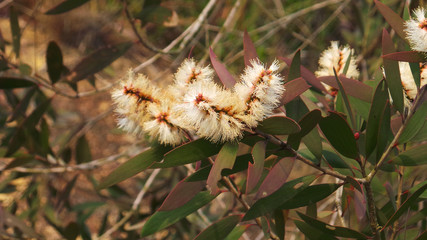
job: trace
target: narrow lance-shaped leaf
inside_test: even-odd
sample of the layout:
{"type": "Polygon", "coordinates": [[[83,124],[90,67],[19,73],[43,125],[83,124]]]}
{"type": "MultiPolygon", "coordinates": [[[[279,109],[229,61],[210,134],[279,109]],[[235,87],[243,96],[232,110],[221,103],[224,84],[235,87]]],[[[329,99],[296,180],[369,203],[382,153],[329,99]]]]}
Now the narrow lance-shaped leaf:
{"type": "Polygon", "coordinates": [[[365,217],[366,213],[366,200],[363,192],[353,190],[354,196],[354,206],[357,218],[360,222],[365,217]]]}
{"type": "MultiPolygon", "coordinates": [[[[301,75],[308,83],[316,88],[321,91],[326,92],[326,90],[317,77],[311,71],[306,68],[302,66],[300,66],[301,75]]],[[[278,57],[279,59],[283,61],[289,66],[291,65],[292,61],[291,59],[283,57],[278,57]]]]}
{"type": "MultiPolygon", "coordinates": [[[[398,143],[401,144],[405,143],[409,141],[415,136],[416,136],[419,131],[423,126],[424,125],[422,124],[426,122],[427,114],[427,101],[426,101],[421,104],[421,106],[416,109],[416,111],[412,117],[405,122],[403,131],[399,138],[398,143]]],[[[425,94],[427,95],[427,91],[425,94]]]]}
{"type": "MultiPolygon", "coordinates": [[[[348,78],[342,75],[338,76],[338,77],[341,82],[344,89],[349,96],[352,96],[366,102],[370,102],[372,98],[372,93],[373,91],[371,87],[359,81],[354,79],[348,78]]],[[[317,78],[321,81],[337,89],[339,89],[338,83],[337,82],[335,76],[325,76],[317,78]]]]}
{"type": "Polygon", "coordinates": [[[336,150],[343,155],[350,158],[354,159],[358,158],[358,149],[357,144],[352,131],[347,122],[342,116],[335,112],[330,112],[329,116],[325,117],[320,121],[319,125],[323,133],[327,139],[336,150]]]}
{"type": "Polygon", "coordinates": [[[319,230],[324,233],[329,234],[333,236],[343,237],[348,238],[367,239],[367,236],[363,234],[352,229],[338,226],[334,226],[329,224],[324,223],[318,220],[308,216],[299,212],[297,212],[297,213],[302,220],[314,228],[319,230]]]}
{"type": "Polygon", "coordinates": [[[8,145],[8,149],[5,155],[5,156],[9,156],[16,152],[22,145],[24,143],[25,139],[25,131],[34,129],[37,124],[45,112],[46,112],[50,105],[52,98],[50,98],[42,103],[25,119],[24,120],[15,132],[15,133],[12,137],[8,145]]]}
{"type": "Polygon", "coordinates": [[[197,235],[194,239],[195,240],[203,240],[207,239],[216,240],[222,240],[229,235],[236,225],[238,224],[242,217],[241,215],[230,215],[219,220],[212,224],[207,228],[197,235]]]}
{"type": "Polygon", "coordinates": [[[243,234],[249,226],[250,225],[238,225],[240,226],[236,226],[228,235],[224,240],[239,240],[243,234]]]}
{"type": "Polygon", "coordinates": [[[392,162],[398,165],[405,166],[418,166],[422,165],[427,164],[427,143],[423,143],[423,144],[418,145],[407,150],[403,152],[391,159],[392,162]]]}
{"type": "Polygon", "coordinates": [[[166,168],[184,165],[190,163],[196,162],[198,161],[214,155],[218,153],[221,149],[222,145],[212,143],[205,139],[201,138],[187,143],[175,148],[169,152],[165,154],[163,162],[153,164],[151,168],[166,168]]]}
{"type": "Polygon", "coordinates": [[[221,178],[221,171],[226,168],[230,169],[233,167],[236,157],[238,148],[238,144],[236,143],[234,143],[228,142],[224,144],[216,158],[207,180],[207,185],[210,190],[212,194],[216,194],[219,190],[217,184],[218,182],[221,178]]]}
{"type": "MultiPolygon", "coordinates": [[[[393,100],[393,104],[400,113],[403,113],[403,92],[401,83],[400,72],[399,67],[397,62],[392,60],[387,59],[383,59],[385,76],[390,93],[393,100]]],[[[387,30],[383,29],[382,40],[382,51],[384,55],[395,52],[395,48],[391,38],[387,30]]]]}
{"type": "Polygon", "coordinates": [[[285,183],[278,190],[266,197],[257,200],[247,212],[242,220],[245,221],[253,219],[271,212],[276,209],[285,202],[293,198],[296,194],[304,189],[315,180],[315,176],[306,176],[295,179],[285,183]]]}
{"type": "Polygon", "coordinates": [[[212,195],[209,192],[205,191],[199,193],[192,199],[183,206],[170,211],[159,211],[152,215],[147,221],[142,229],[141,233],[141,237],[148,236],[165,228],[175,223],[181,219],[187,216],[212,201],[216,196],[212,195]]]}
{"type": "Polygon", "coordinates": [[[321,240],[325,239],[332,240],[338,240],[338,239],[331,235],[327,233],[322,232],[312,226],[311,225],[299,220],[294,220],[294,222],[297,227],[307,238],[315,240],[321,240]]]}
{"type": "Polygon", "coordinates": [[[230,74],[225,65],[218,60],[217,57],[211,48],[210,49],[210,58],[212,65],[220,80],[223,84],[225,87],[230,89],[234,86],[236,82],[233,76],[230,74]]]}
{"type": "Polygon", "coordinates": [[[168,195],[160,207],[157,211],[169,211],[177,208],[182,206],[192,199],[195,195],[202,191],[206,184],[205,181],[199,181],[189,182],[184,179],[178,183],[172,190],[168,195]]]}
{"type": "Polygon", "coordinates": [[[301,131],[297,133],[289,135],[288,140],[288,144],[294,149],[298,149],[299,147],[300,142],[302,138],[303,137],[311,132],[317,125],[322,118],[320,110],[317,109],[310,112],[303,116],[303,118],[297,123],[301,127],[301,131]]]}
{"type": "Polygon", "coordinates": [[[388,100],[387,100],[386,105],[385,105],[381,116],[379,130],[378,129],[377,146],[377,161],[381,158],[382,154],[393,138],[393,134],[391,130],[391,107],[388,100]]]}
{"type": "Polygon", "coordinates": [[[303,93],[308,89],[310,88],[310,87],[304,79],[300,77],[287,82],[284,85],[284,89],[285,87],[286,91],[283,95],[282,99],[280,101],[282,105],[285,105],[303,93]]]}
{"type": "Polygon", "coordinates": [[[160,161],[163,157],[164,153],[165,153],[171,148],[162,146],[158,146],[149,149],[135,156],[124,163],[117,168],[111,173],[101,181],[97,188],[99,190],[111,186],[131,177],[144,170],[148,168],[156,161],[160,161]]]}
{"type": "Polygon", "coordinates": [[[46,53],[46,57],[47,69],[50,80],[53,84],[57,82],[60,79],[63,68],[63,58],[62,53],[59,47],[56,42],[53,41],[49,42],[48,47],[46,53]]]}
{"type": "Polygon", "coordinates": [[[252,41],[249,36],[248,32],[245,29],[243,38],[244,52],[244,58],[245,66],[251,66],[253,65],[249,62],[252,60],[255,60],[259,58],[256,51],[255,47],[252,41]]]}
{"type": "Polygon", "coordinates": [[[298,193],[291,199],[287,201],[279,207],[282,209],[292,209],[310,205],[318,202],[324,199],[329,196],[337,190],[341,185],[342,184],[317,184],[319,185],[315,185],[309,186],[305,189],[298,193]]]}
{"type": "Polygon", "coordinates": [[[374,0],[376,6],[380,12],[389,24],[402,39],[405,39],[406,33],[405,35],[404,28],[404,22],[402,18],[387,6],[379,1],[378,0],[374,0]]]}
{"type": "Polygon", "coordinates": [[[35,82],[28,80],[24,78],[15,77],[1,76],[0,79],[0,89],[10,89],[19,88],[30,87],[35,86],[35,82]]]}
{"type": "Polygon", "coordinates": [[[288,157],[281,159],[270,171],[259,188],[258,192],[257,193],[254,198],[254,199],[258,199],[263,198],[268,196],[274,192],[282,186],[286,181],[291,172],[292,169],[295,161],[295,157],[288,157]]]}
{"type": "Polygon", "coordinates": [[[301,129],[299,125],[292,119],[288,117],[280,116],[275,116],[267,118],[265,120],[261,122],[257,128],[259,130],[263,132],[268,134],[279,135],[287,135],[299,132],[301,129]]]}
{"type": "Polygon", "coordinates": [[[64,0],[59,4],[46,12],[45,14],[50,15],[59,14],[67,12],[80,6],[87,2],[89,2],[89,0],[64,0]]]}
{"type": "Polygon", "coordinates": [[[278,209],[274,211],[275,229],[277,231],[275,231],[280,240],[284,240],[285,236],[285,227],[286,219],[285,221],[284,211],[280,209],[278,209]]]}
{"type": "Polygon", "coordinates": [[[300,67],[301,69],[300,56],[300,48],[294,55],[293,60],[292,58],[292,63],[291,63],[288,76],[288,80],[292,80],[301,77],[301,72],[300,67]]]}
{"type": "Polygon", "coordinates": [[[10,8],[9,18],[10,16],[10,24],[12,35],[13,50],[17,58],[19,58],[20,54],[20,48],[21,32],[20,25],[19,27],[18,15],[14,7],[12,5],[10,8]]]}
{"type": "Polygon", "coordinates": [[[37,89],[38,88],[34,86],[28,90],[23,98],[18,104],[15,108],[12,115],[8,120],[8,122],[14,121],[15,120],[20,116],[24,116],[27,109],[30,101],[37,89]]]}
{"type": "Polygon", "coordinates": [[[382,58],[397,61],[401,61],[405,62],[416,63],[425,62],[426,60],[425,56],[419,52],[415,51],[406,51],[404,52],[395,52],[383,55],[382,58]]]}
{"type": "Polygon", "coordinates": [[[71,82],[77,82],[86,78],[100,71],[109,65],[122,55],[132,46],[132,42],[124,42],[111,46],[100,48],[81,60],[74,68],[71,72],[67,79],[71,82]]]}
{"type": "Polygon", "coordinates": [[[366,144],[365,148],[366,153],[366,157],[369,157],[374,150],[377,144],[378,139],[378,135],[380,127],[382,114],[384,112],[384,108],[387,106],[386,103],[388,99],[389,93],[388,95],[388,90],[386,82],[383,79],[378,85],[375,91],[374,97],[373,98],[366,129],[366,144]]]}
{"type": "Polygon", "coordinates": [[[253,164],[249,162],[246,187],[246,193],[249,193],[255,188],[259,181],[261,177],[263,170],[265,157],[266,145],[267,145],[265,141],[258,141],[253,147],[251,152],[253,160],[253,164]]]}
{"type": "Polygon", "coordinates": [[[413,204],[414,204],[420,195],[424,193],[424,190],[425,192],[427,188],[427,184],[425,184],[416,191],[409,197],[406,200],[400,207],[393,215],[384,226],[381,231],[382,231],[388,226],[397,220],[401,215],[405,213],[408,208],[413,204]]]}
{"type": "MultiPolygon", "coordinates": [[[[340,80],[337,75],[335,68],[333,68],[335,78],[337,82],[339,89],[340,92],[346,108],[347,113],[350,119],[351,125],[353,129],[356,129],[356,124],[353,112],[351,108],[347,94],[343,87],[343,86],[340,80]]],[[[351,56],[350,54],[350,56],[349,59],[351,56]]]]}

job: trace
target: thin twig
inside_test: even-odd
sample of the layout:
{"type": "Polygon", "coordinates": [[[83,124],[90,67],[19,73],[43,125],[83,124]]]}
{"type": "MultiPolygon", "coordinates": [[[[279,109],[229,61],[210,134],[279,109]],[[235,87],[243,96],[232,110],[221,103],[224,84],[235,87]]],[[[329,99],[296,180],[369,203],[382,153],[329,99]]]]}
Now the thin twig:
{"type": "MultiPolygon", "coordinates": [[[[206,19],[209,12],[215,4],[217,0],[210,0],[196,20],[183,32],[167,46],[161,50],[166,53],[167,53],[174,47],[182,40],[182,41],[178,49],[180,50],[184,48],[189,40],[190,40],[199,29],[201,26],[203,21],[206,19]]],[[[135,72],[138,72],[155,61],[163,54],[159,53],[158,53],[132,70],[135,72]]]]}
{"type": "Polygon", "coordinates": [[[131,210],[125,214],[123,218],[109,229],[103,234],[96,239],[108,239],[110,235],[116,231],[122,226],[131,218],[134,213],[138,211],[139,206],[145,194],[149,188],[160,171],[162,169],[155,169],[150,175],[149,177],[133,202],[131,210]]]}

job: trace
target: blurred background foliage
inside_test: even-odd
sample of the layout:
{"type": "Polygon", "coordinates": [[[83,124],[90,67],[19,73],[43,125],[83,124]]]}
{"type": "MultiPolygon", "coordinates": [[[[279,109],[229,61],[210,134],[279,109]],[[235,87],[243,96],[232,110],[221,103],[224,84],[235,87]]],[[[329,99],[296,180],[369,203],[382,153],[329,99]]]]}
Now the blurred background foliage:
{"type": "MultiPolygon", "coordinates": [[[[383,27],[392,31],[371,0],[350,1],[346,0],[213,0],[193,1],[189,0],[157,1],[117,0],[65,1],[5,0],[0,2],[0,199],[0,238],[81,239],[95,239],[100,236],[116,239],[137,239],[142,222],[158,208],[174,185],[188,174],[184,167],[163,169],[153,182],[149,182],[150,170],[104,190],[96,190],[99,180],[117,166],[148,146],[147,142],[124,133],[116,127],[109,91],[129,69],[136,68],[161,85],[170,83],[173,74],[184,58],[191,56],[205,64],[209,64],[209,46],[234,75],[238,76],[243,68],[243,33],[247,30],[262,61],[271,62],[279,56],[290,57],[301,48],[301,64],[314,72],[321,52],[335,39],[355,49],[362,81],[370,80],[381,64],[381,35],[383,27]],[[139,209],[131,208],[144,183],[147,187],[139,209]],[[203,13],[209,4],[213,4],[207,12],[203,13]],[[127,221],[119,223],[125,216],[127,221]],[[199,26],[193,26],[200,19],[199,26]]],[[[215,221],[237,202],[230,194],[222,194],[219,201],[167,229],[154,235],[154,239],[191,239],[211,222],[215,221]]],[[[402,13],[405,1],[397,0],[381,1],[398,13],[402,13]]],[[[246,239],[255,239],[260,229],[255,228],[246,234],[246,239]]],[[[292,223],[289,231],[299,239],[301,235],[292,223]]],[[[411,8],[426,4],[421,0],[410,2],[411,8]]],[[[298,173],[313,171],[304,166],[297,166],[298,173]]],[[[403,50],[404,44],[397,41],[397,46],[403,50]]],[[[394,172],[388,180],[393,184],[394,172]]],[[[383,192],[379,182],[376,190],[383,192]]],[[[411,176],[414,180],[420,173],[411,176]]]]}

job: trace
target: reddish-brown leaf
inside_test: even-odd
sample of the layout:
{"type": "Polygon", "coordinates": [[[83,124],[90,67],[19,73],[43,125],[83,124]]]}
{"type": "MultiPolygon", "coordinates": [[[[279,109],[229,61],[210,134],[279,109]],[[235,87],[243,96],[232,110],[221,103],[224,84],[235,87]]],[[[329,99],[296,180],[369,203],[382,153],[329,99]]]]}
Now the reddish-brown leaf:
{"type": "MultiPolygon", "coordinates": [[[[372,97],[372,91],[373,91],[371,87],[361,82],[354,79],[348,78],[342,75],[338,77],[342,83],[344,89],[347,94],[354,97],[366,102],[370,102],[372,97]]],[[[317,78],[321,81],[337,89],[339,89],[338,83],[337,82],[335,76],[324,76],[317,78]]]]}
{"type": "Polygon", "coordinates": [[[251,152],[253,160],[253,164],[249,162],[247,178],[247,182],[246,193],[250,193],[256,186],[258,182],[261,177],[264,165],[266,146],[266,142],[264,141],[258,141],[253,147],[251,152]]]}
{"type": "Polygon", "coordinates": [[[221,81],[225,87],[230,89],[234,86],[236,82],[234,78],[231,74],[227,69],[224,64],[221,63],[217,58],[217,57],[211,48],[210,49],[210,58],[212,65],[218,76],[221,81]]]}
{"type": "MultiPolygon", "coordinates": [[[[301,66],[300,70],[301,72],[301,76],[310,84],[316,88],[322,91],[326,92],[326,90],[317,77],[308,69],[302,66],[301,66]]],[[[277,57],[286,63],[289,67],[291,65],[292,61],[291,59],[284,57],[277,57]]]]}
{"type": "Polygon", "coordinates": [[[425,57],[421,53],[414,51],[405,51],[403,52],[396,52],[383,55],[382,58],[398,61],[411,62],[417,63],[418,62],[424,62],[426,61],[425,57]]]}
{"type": "Polygon", "coordinates": [[[285,92],[281,100],[281,104],[284,105],[291,101],[303,93],[308,89],[310,88],[310,84],[309,86],[306,81],[301,77],[290,81],[284,84],[285,92]]]}
{"type": "Polygon", "coordinates": [[[404,20],[397,14],[387,6],[377,0],[374,0],[376,6],[380,12],[389,24],[402,39],[405,39],[406,33],[405,35],[404,28],[404,20]]]}
{"type": "Polygon", "coordinates": [[[256,200],[268,196],[280,188],[286,181],[288,177],[292,170],[295,159],[294,157],[286,157],[282,159],[281,159],[270,171],[261,185],[254,199],[256,200]]]}
{"type": "Polygon", "coordinates": [[[255,60],[259,58],[257,54],[256,49],[252,41],[249,36],[248,32],[245,30],[243,38],[244,52],[244,58],[245,66],[252,66],[252,63],[251,65],[250,60],[255,60]]]}
{"type": "Polygon", "coordinates": [[[168,195],[158,210],[159,211],[169,211],[177,208],[182,206],[189,201],[198,193],[202,191],[206,184],[205,181],[186,182],[184,178],[183,180],[178,183],[172,190],[168,195]]]}

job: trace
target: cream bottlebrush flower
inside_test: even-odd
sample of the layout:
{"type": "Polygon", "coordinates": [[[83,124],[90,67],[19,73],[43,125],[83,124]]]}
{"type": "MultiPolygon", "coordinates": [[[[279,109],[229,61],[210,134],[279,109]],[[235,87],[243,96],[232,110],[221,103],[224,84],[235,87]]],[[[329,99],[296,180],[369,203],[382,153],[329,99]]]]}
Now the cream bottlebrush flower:
{"type": "MultiPolygon", "coordinates": [[[[407,97],[410,101],[414,100],[418,92],[418,91],[410,66],[408,62],[399,62],[399,68],[401,76],[401,80],[404,91],[407,97]]],[[[427,84],[427,63],[422,63],[424,64],[420,64],[420,77],[421,75],[420,84],[420,88],[427,84]]]]}
{"type": "Polygon", "coordinates": [[[159,104],[152,104],[148,106],[148,113],[151,119],[143,123],[143,128],[144,132],[148,133],[151,137],[157,139],[160,143],[174,146],[179,144],[183,141],[184,137],[184,133],[180,127],[178,127],[176,114],[172,110],[173,106],[171,102],[166,95],[159,104]]]}
{"type": "Polygon", "coordinates": [[[425,16],[425,12],[424,8],[420,7],[418,9],[414,10],[415,19],[413,18],[405,22],[405,27],[406,37],[409,41],[412,49],[415,51],[423,52],[427,52],[427,20],[425,16]]]}
{"type": "Polygon", "coordinates": [[[174,82],[173,89],[172,93],[177,97],[183,96],[185,93],[188,85],[197,81],[212,81],[213,77],[213,69],[208,66],[202,67],[197,65],[197,63],[192,59],[185,59],[180,66],[174,76],[174,82]]]}
{"type": "Polygon", "coordinates": [[[237,83],[234,88],[234,92],[238,95],[242,102],[246,104],[244,112],[239,117],[244,121],[247,126],[252,128],[256,127],[259,121],[272,114],[274,109],[276,108],[284,92],[283,77],[278,73],[279,65],[278,61],[274,61],[268,69],[258,60],[256,61],[251,61],[252,66],[247,66],[244,73],[241,76],[241,82],[237,83]]]}
{"type": "Polygon", "coordinates": [[[195,130],[196,134],[202,137],[207,138],[215,142],[220,142],[231,141],[243,135],[242,131],[245,125],[236,117],[238,113],[244,110],[244,105],[229,91],[223,89],[213,82],[202,82],[197,81],[189,85],[186,93],[183,98],[183,102],[175,107],[180,114],[180,118],[178,121],[182,128],[195,130]]]}
{"type": "Polygon", "coordinates": [[[159,102],[159,90],[151,84],[145,75],[137,74],[130,70],[126,80],[122,81],[119,88],[113,90],[112,95],[113,100],[116,105],[115,111],[119,114],[118,123],[119,127],[130,133],[137,134],[141,133],[143,122],[149,119],[149,115],[147,113],[148,106],[159,102]]]}
{"type": "MultiPolygon", "coordinates": [[[[322,53],[319,59],[319,69],[315,73],[316,77],[327,76],[334,76],[334,72],[333,69],[335,68],[337,75],[343,74],[343,71],[348,58],[351,53],[351,57],[348,69],[345,77],[357,79],[359,77],[359,73],[354,56],[354,50],[346,46],[344,47],[339,45],[338,41],[332,41],[330,47],[324,51],[322,53]]],[[[328,92],[337,91],[334,88],[322,82],[328,92]]]]}

